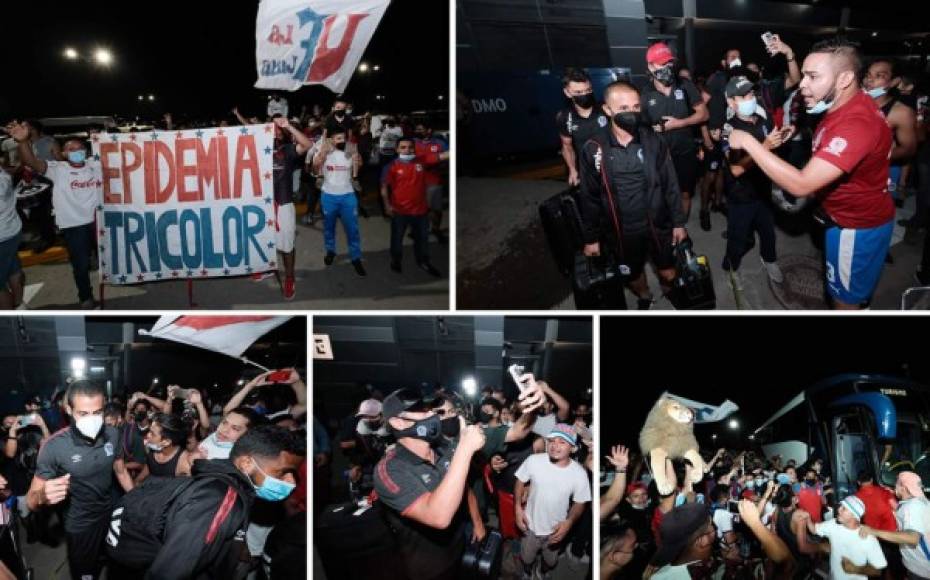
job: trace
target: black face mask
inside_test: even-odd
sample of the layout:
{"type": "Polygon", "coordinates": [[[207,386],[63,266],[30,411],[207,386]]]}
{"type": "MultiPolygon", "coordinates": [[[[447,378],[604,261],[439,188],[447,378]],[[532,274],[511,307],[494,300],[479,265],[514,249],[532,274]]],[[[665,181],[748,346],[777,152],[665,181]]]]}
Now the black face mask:
{"type": "Polygon", "coordinates": [[[639,126],[642,124],[642,117],[640,112],[630,111],[615,114],[612,118],[613,122],[620,128],[634,136],[637,135],[639,126]]]}
{"type": "Polygon", "coordinates": [[[805,479],[805,484],[811,487],[815,486],[817,482],[817,480],[815,479],[805,479]]]}
{"type": "Polygon", "coordinates": [[[652,75],[657,81],[666,86],[670,86],[674,83],[675,73],[673,68],[670,64],[657,69],[651,73],[652,75]]]}
{"type": "Polygon", "coordinates": [[[137,423],[141,423],[147,419],[147,413],[145,412],[138,412],[134,413],[134,418],[137,423]]]}
{"type": "Polygon", "coordinates": [[[461,424],[458,417],[450,417],[441,420],[442,428],[442,434],[449,438],[454,438],[459,436],[461,424]]]}
{"type": "Polygon", "coordinates": [[[422,440],[432,444],[440,441],[442,437],[442,422],[436,414],[429,417],[415,422],[413,426],[403,430],[396,431],[394,436],[398,439],[408,437],[422,440]]]}
{"type": "Polygon", "coordinates": [[[593,93],[585,93],[587,94],[572,96],[571,98],[575,105],[583,109],[589,109],[593,107],[596,103],[593,93]]]}
{"type": "Polygon", "coordinates": [[[344,151],[346,147],[346,143],[342,142],[343,143],[336,143],[335,145],[336,149],[341,150],[339,151],[344,151]]]}
{"type": "Polygon", "coordinates": [[[344,118],[345,114],[345,112],[343,111],[336,111],[335,110],[334,115],[335,118],[340,120],[344,118]]]}
{"type": "Polygon", "coordinates": [[[493,418],[493,416],[481,410],[479,410],[477,414],[478,421],[485,424],[490,423],[493,418]]]}
{"type": "Polygon", "coordinates": [[[376,431],[376,430],[380,429],[381,425],[381,421],[365,421],[366,426],[371,429],[376,431]]]}

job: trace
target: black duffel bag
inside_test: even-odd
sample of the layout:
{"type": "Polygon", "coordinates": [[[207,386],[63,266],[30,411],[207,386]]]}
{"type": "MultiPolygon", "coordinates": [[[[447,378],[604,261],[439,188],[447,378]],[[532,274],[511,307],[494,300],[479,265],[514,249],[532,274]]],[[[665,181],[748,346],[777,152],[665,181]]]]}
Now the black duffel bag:
{"type": "Polygon", "coordinates": [[[676,275],[667,297],[677,310],[691,310],[716,309],[716,303],[712,277],[707,256],[695,256],[690,238],[682,241],[675,246],[676,275]]]}

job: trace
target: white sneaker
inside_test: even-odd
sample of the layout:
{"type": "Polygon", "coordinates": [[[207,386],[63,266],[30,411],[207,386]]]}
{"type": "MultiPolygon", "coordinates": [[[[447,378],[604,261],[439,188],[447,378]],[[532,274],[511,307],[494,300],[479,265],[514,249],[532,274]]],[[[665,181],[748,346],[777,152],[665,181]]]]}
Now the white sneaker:
{"type": "Polygon", "coordinates": [[[777,263],[778,262],[767,262],[762,259],[762,263],[770,280],[774,283],[779,284],[783,283],[784,279],[783,273],[777,263]]]}
{"type": "Polygon", "coordinates": [[[742,279],[740,273],[737,271],[729,271],[727,274],[727,283],[730,288],[737,291],[743,291],[743,286],[742,279]]]}

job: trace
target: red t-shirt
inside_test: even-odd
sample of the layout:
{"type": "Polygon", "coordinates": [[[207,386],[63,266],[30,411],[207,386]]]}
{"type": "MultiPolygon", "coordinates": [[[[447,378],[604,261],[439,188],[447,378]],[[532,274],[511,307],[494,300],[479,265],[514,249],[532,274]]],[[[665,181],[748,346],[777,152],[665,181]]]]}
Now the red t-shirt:
{"type": "Polygon", "coordinates": [[[865,506],[865,512],[861,523],[873,528],[888,531],[897,531],[897,525],[893,509],[895,495],[890,491],[880,486],[872,484],[861,487],[854,495],[862,500],[865,506]]]}
{"type": "Polygon", "coordinates": [[[809,513],[813,522],[818,523],[822,523],[822,497],[819,488],[812,488],[804,487],[797,493],[798,501],[798,507],[803,510],[809,513]]]}
{"type": "Polygon", "coordinates": [[[429,211],[426,195],[427,175],[426,166],[439,163],[438,155],[430,154],[426,156],[417,156],[412,162],[406,162],[396,159],[386,166],[382,175],[382,183],[390,186],[390,203],[395,213],[401,215],[426,215],[429,211]]]}
{"type": "Polygon", "coordinates": [[[842,170],[846,175],[826,189],[826,197],[822,200],[823,207],[833,220],[845,228],[871,228],[883,225],[894,218],[895,212],[893,201],[887,190],[892,139],[892,133],[885,119],[871,97],[860,91],[848,102],[838,109],[829,111],[816,130],[813,142],[813,156],[824,160],[842,170]]]}
{"type": "MultiPolygon", "coordinates": [[[[446,149],[443,143],[436,139],[429,139],[425,140],[419,139],[415,139],[415,154],[419,157],[425,157],[429,155],[438,155],[446,149]]],[[[438,164],[427,168],[427,185],[442,185],[442,177],[438,169],[438,164]]]]}

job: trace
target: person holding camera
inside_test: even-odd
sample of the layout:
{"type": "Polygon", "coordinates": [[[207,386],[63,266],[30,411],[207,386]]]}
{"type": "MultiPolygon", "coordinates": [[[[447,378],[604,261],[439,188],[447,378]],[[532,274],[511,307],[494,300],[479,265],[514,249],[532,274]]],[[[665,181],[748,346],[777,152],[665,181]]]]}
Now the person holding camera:
{"type": "Polygon", "coordinates": [[[375,470],[375,488],[389,524],[395,531],[400,552],[408,577],[425,579],[456,578],[465,545],[464,527],[469,518],[465,499],[470,493],[467,488],[469,468],[473,457],[485,444],[485,436],[480,426],[460,424],[457,444],[454,449],[443,435],[442,419],[432,410],[419,389],[394,390],[383,402],[382,413],[397,443],[378,464],[375,470]]]}
{"type": "Polygon", "coordinates": [[[629,288],[638,296],[638,309],[649,309],[653,301],[644,272],[646,260],[651,258],[657,269],[662,286],[667,290],[675,276],[673,246],[688,237],[686,229],[687,216],[682,207],[682,195],[669,147],[649,126],[642,114],[639,91],[632,85],[618,80],[605,88],[603,109],[610,119],[610,130],[602,135],[597,135],[583,145],[580,159],[581,181],[581,204],[585,256],[608,256],[617,261],[621,272],[629,281],[629,288]]]}

